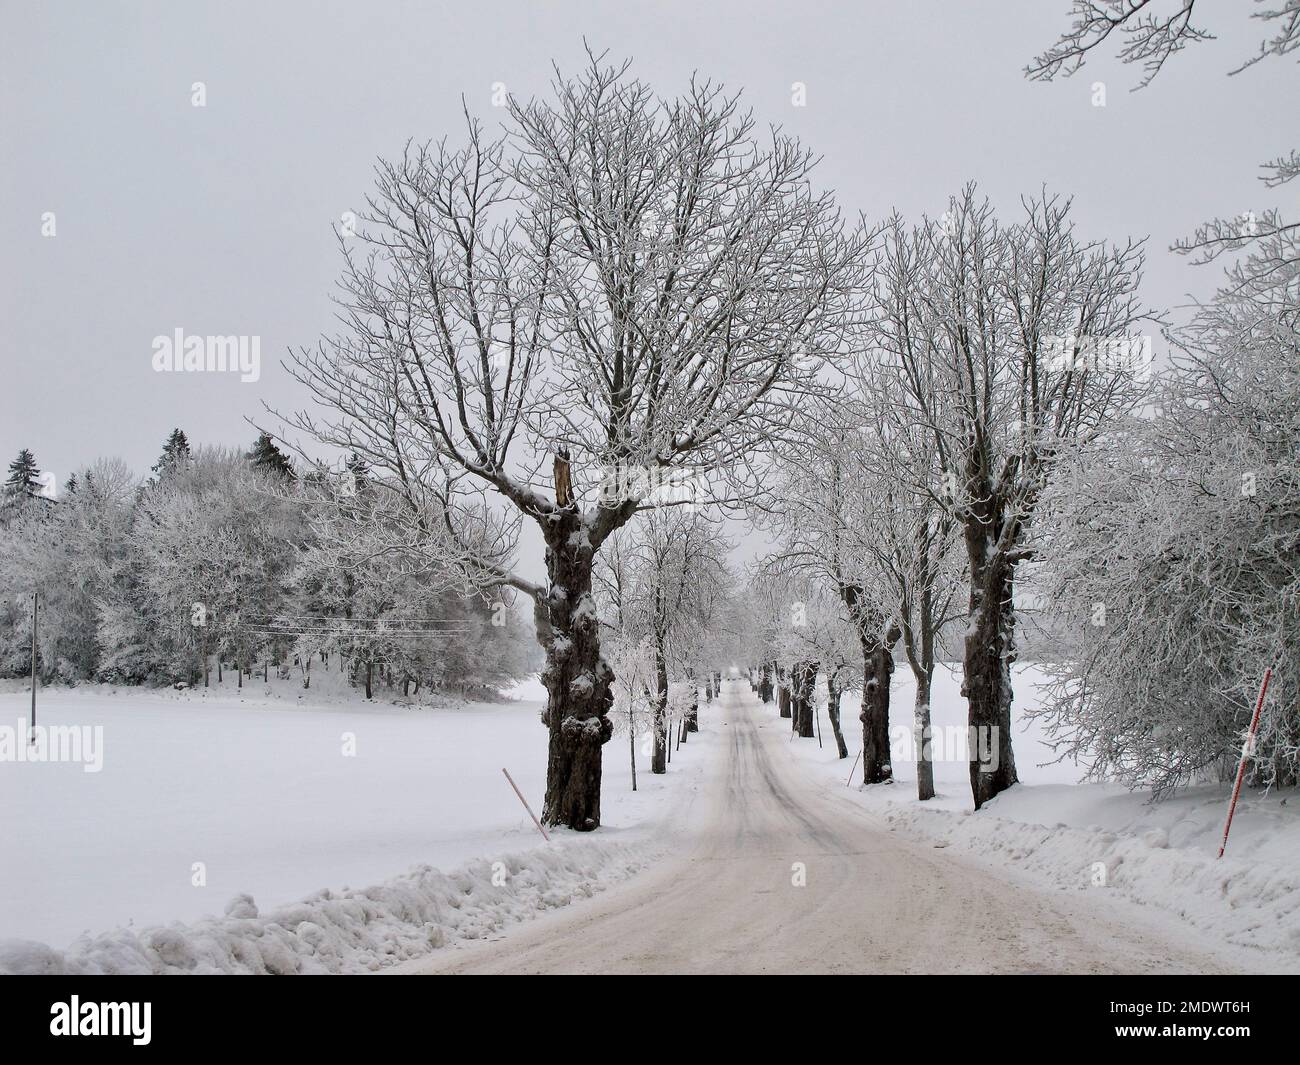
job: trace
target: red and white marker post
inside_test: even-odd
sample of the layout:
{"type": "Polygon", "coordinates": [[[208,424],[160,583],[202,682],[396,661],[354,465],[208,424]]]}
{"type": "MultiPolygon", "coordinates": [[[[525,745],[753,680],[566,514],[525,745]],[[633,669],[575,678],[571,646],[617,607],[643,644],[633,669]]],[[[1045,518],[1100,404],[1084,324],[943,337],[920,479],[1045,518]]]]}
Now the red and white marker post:
{"type": "Polygon", "coordinates": [[[1244,778],[1248,758],[1253,754],[1256,735],[1263,705],[1271,676],[1271,668],[1266,668],[1263,680],[1246,739],[1243,748],[1225,824],[1222,842],[1216,858],[1223,858],[1230,828],[1244,778]]]}

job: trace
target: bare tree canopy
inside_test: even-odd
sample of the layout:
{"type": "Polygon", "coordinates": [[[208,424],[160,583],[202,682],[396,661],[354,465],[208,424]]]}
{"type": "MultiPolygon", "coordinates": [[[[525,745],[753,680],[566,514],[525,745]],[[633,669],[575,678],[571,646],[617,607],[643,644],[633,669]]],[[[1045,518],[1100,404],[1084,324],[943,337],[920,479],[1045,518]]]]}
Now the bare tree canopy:
{"type": "MultiPolygon", "coordinates": [[[[1214,36],[1191,22],[1196,0],[1177,0],[1169,7],[1152,0],[1075,0],[1073,24],[1057,42],[1024,69],[1028,78],[1049,82],[1058,75],[1070,76],[1081,68],[1088,56],[1117,32],[1123,41],[1118,53],[1123,63],[1141,63],[1144,73],[1135,89],[1148,86],[1175,53],[1214,36]]],[[[1228,294],[1241,298],[1267,297],[1280,307],[1296,300],[1296,286],[1300,281],[1300,223],[1286,221],[1276,208],[1248,211],[1231,218],[1220,218],[1198,225],[1192,236],[1175,241],[1171,249],[1203,265],[1229,254],[1250,250],[1251,256],[1228,266],[1228,294]]],[[[1300,0],[1255,0],[1259,7],[1250,17],[1268,24],[1272,33],[1260,43],[1258,52],[1228,73],[1238,74],[1268,57],[1283,57],[1300,48],[1300,0]]],[[[1268,188],[1280,187],[1300,175],[1300,152],[1293,150],[1262,165],[1261,181],[1268,188]]]]}
{"type": "Polygon", "coordinates": [[[317,441],[364,458],[378,490],[394,497],[393,524],[420,550],[441,552],[482,584],[510,584],[535,598],[539,638],[547,651],[545,720],[553,735],[544,819],[586,829],[599,824],[600,745],[609,738],[610,674],[602,658],[590,594],[593,556],[612,532],[649,505],[665,481],[686,479],[693,501],[705,475],[732,476],[768,450],[791,400],[813,387],[821,360],[839,349],[854,295],[861,244],[844,230],[834,199],[811,186],[815,156],[779,129],[760,134],[752,117],[720,85],[694,80],[679,98],[662,99],[621,65],[589,53],[589,66],[575,79],[556,72],[550,98],[509,102],[507,131],[493,141],[468,117],[465,146],[408,145],[399,161],[378,163],[376,188],[356,235],[342,234],[341,332],[295,354],[290,369],[326,413],[299,413],[288,420],[317,441]],[[522,579],[508,565],[518,521],[535,520],[546,544],[547,586],[522,579]],[[549,453],[557,455],[554,499],[539,479],[549,453]]]}
{"type": "MultiPolygon", "coordinates": [[[[1052,47],[1039,54],[1024,70],[1031,79],[1049,81],[1059,75],[1070,76],[1080,69],[1089,55],[1117,36],[1118,56],[1125,63],[1140,64],[1144,73],[1136,88],[1146,87],[1161,71],[1168,60],[1191,45],[1215,38],[1213,32],[1192,22],[1197,0],[1090,0],[1074,0],[1071,26],[1052,47]]],[[[1256,0],[1257,4],[1271,4],[1252,13],[1251,18],[1274,24],[1257,51],[1229,73],[1236,74],[1270,56],[1283,56],[1300,47],[1300,0],[1256,0]]]]}

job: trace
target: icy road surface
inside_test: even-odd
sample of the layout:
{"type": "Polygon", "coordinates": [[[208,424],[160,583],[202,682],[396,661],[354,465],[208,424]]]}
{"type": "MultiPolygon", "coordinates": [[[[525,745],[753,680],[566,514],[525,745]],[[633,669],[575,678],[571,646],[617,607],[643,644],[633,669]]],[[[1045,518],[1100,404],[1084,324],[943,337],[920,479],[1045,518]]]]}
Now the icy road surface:
{"type": "Polygon", "coordinates": [[[864,814],[845,791],[807,774],[789,754],[788,724],[757,702],[745,684],[732,682],[713,717],[725,741],[700,793],[684,812],[686,827],[679,857],[668,858],[633,881],[485,942],[465,944],[398,968],[405,973],[801,973],[901,972],[1014,973],[1219,972],[1233,968],[1230,962],[1178,941],[1177,928],[1125,916],[1102,898],[1037,890],[929,845],[906,841],[864,814]]]}

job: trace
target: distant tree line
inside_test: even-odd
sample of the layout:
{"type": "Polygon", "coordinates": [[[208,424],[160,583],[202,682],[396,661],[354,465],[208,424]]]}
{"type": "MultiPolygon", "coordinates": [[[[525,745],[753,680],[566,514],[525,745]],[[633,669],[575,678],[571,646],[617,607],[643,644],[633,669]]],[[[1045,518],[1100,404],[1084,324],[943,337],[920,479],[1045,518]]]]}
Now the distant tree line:
{"type": "Polygon", "coordinates": [[[10,465],[0,498],[0,677],[28,676],[32,668],[32,595],[41,595],[35,667],[43,681],[157,685],[210,682],[212,672],[238,671],[238,678],[294,675],[310,686],[312,662],[340,667],[371,697],[380,687],[412,696],[431,689],[472,692],[495,688],[529,672],[538,650],[518,622],[510,591],[469,587],[448,564],[418,564],[358,543],[350,528],[382,522],[381,504],[370,489],[367,465],[354,455],[341,471],[317,465],[300,472],[267,432],[247,450],[193,447],[179,427],[169,435],[149,477],[141,480],[119,459],[100,459],[74,472],[56,493],[45,483],[33,451],[24,447],[10,465]]]}

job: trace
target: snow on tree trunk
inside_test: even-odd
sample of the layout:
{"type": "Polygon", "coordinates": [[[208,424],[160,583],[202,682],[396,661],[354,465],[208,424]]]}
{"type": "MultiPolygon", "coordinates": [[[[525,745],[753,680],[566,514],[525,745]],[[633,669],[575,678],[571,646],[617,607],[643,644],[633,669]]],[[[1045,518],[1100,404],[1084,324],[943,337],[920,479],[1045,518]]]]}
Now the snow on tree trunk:
{"type": "Polygon", "coordinates": [[[662,640],[658,640],[655,649],[656,689],[654,712],[652,721],[653,747],[651,770],[653,774],[665,774],[669,755],[668,748],[668,696],[669,692],[665,649],[662,640]]]}
{"type": "Polygon", "coordinates": [[[890,681],[893,669],[892,649],[900,635],[896,627],[890,627],[882,642],[880,634],[885,624],[879,610],[865,603],[861,586],[852,584],[840,584],[839,593],[846,607],[860,645],[863,661],[863,684],[859,718],[863,727],[862,765],[864,784],[881,783],[893,780],[889,748],[890,681]]]}
{"type": "Polygon", "coordinates": [[[804,661],[796,664],[793,671],[794,687],[794,727],[801,738],[814,738],[814,692],[819,663],[804,661]]]}
{"type": "Polygon", "coordinates": [[[933,746],[931,740],[931,679],[923,674],[917,677],[914,732],[917,770],[918,799],[924,801],[934,797],[933,746]]]}
{"type": "Polygon", "coordinates": [[[840,706],[841,690],[836,676],[830,676],[828,680],[828,701],[827,705],[828,715],[836,742],[839,759],[845,759],[848,755],[848,750],[840,724],[840,706]]]}
{"type": "Polygon", "coordinates": [[[972,577],[968,628],[965,639],[964,670],[961,694],[967,698],[971,743],[969,769],[975,809],[1017,782],[1011,739],[1011,714],[1012,692],[1010,668],[1014,658],[1013,566],[1002,551],[989,552],[985,529],[977,524],[967,524],[966,535],[972,577]]]}
{"type": "Polygon", "coordinates": [[[791,695],[789,678],[784,667],[777,666],[777,688],[779,717],[792,718],[791,695]]]}
{"type": "Polygon", "coordinates": [[[613,702],[613,673],[600,654],[598,617],[591,594],[593,550],[576,508],[563,511],[555,516],[546,535],[546,561],[550,590],[537,604],[538,636],[547,656],[541,678],[549,696],[542,718],[549,731],[547,775],[542,820],[547,823],[586,832],[599,827],[602,756],[601,747],[613,734],[608,714],[613,702]]]}
{"type": "Polygon", "coordinates": [[[863,637],[862,642],[864,665],[863,694],[859,718],[863,727],[863,745],[862,758],[864,783],[881,783],[893,780],[889,744],[890,683],[893,670],[893,661],[890,647],[875,637],[863,637]]]}
{"type": "Polygon", "coordinates": [[[759,686],[759,692],[760,698],[763,703],[768,703],[772,701],[773,694],[772,687],[771,667],[770,663],[764,663],[761,670],[761,678],[759,686]]]}

